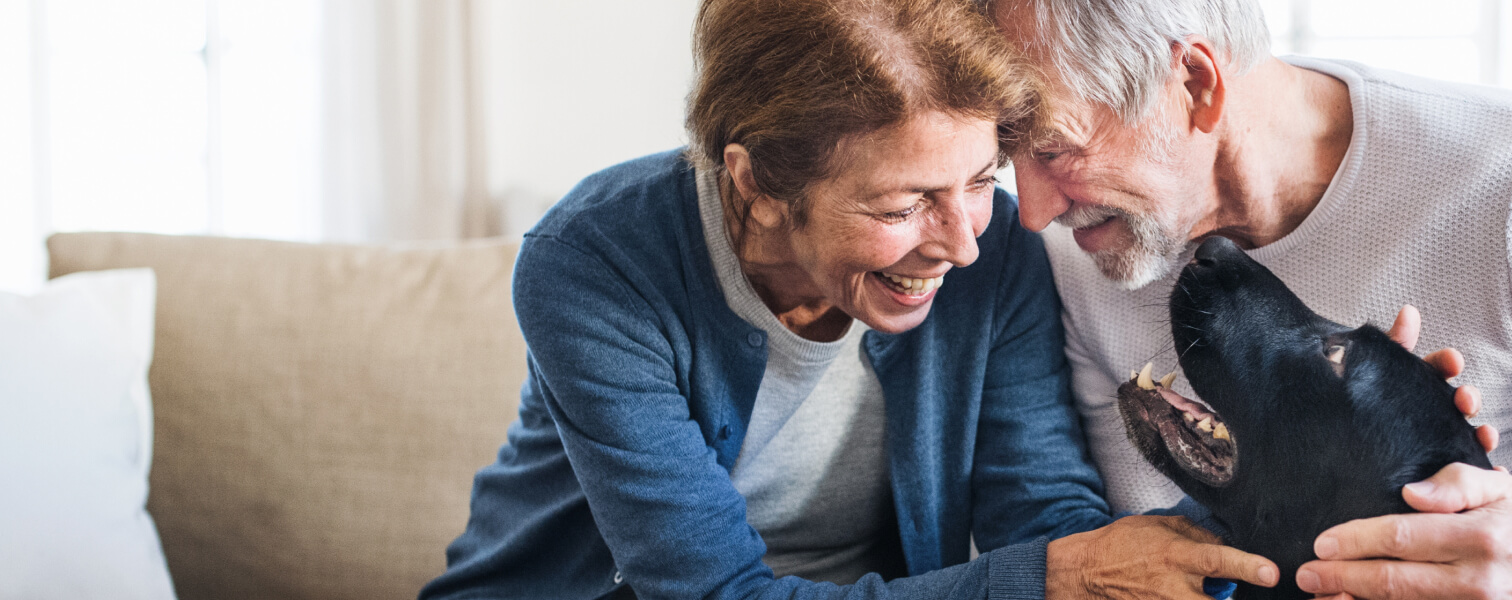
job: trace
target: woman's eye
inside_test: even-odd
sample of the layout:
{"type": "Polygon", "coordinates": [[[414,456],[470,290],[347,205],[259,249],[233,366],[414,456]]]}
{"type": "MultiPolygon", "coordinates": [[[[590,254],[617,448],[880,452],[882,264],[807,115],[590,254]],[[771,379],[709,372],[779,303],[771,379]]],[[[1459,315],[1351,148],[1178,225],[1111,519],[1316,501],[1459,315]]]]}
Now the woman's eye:
{"type": "Polygon", "coordinates": [[[982,179],[973,183],[973,188],[979,190],[993,187],[1000,182],[996,176],[991,177],[982,179]]]}
{"type": "Polygon", "coordinates": [[[903,210],[885,213],[882,215],[885,221],[893,222],[902,221],[918,211],[920,205],[916,204],[903,210]]]}

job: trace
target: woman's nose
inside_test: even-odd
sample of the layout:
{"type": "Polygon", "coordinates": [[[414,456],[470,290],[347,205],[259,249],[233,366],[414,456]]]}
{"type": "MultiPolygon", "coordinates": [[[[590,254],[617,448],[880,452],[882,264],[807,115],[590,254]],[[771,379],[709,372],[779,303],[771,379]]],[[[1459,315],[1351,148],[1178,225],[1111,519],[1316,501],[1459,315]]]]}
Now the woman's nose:
{"type": "Polygon", "coordinates": [[[980,253],[975,239],[984,230],[991,217],[991,197],[983,201],[964,202],[962,197],[948,203],[952,210],[942,211],[931,228],[931,238],[926,256],[933,259],[947,261],[958,267],[962,267],[972,264],[980,253]]]}

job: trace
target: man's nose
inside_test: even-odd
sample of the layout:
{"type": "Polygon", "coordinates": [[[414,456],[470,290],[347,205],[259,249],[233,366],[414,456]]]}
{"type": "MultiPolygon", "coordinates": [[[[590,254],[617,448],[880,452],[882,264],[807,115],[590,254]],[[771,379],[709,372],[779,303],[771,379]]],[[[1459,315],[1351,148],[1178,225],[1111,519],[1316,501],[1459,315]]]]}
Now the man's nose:
{"type": "Polygon", "coordinates": [[[1018,194],[1020,222],[1025,228],[1036,232],[1041,231],[1055,219],[1070,209],[1071,202],[1037,166],[1026,160],[1024,166],[1015,169],[1015,177],[1018,194]]]}

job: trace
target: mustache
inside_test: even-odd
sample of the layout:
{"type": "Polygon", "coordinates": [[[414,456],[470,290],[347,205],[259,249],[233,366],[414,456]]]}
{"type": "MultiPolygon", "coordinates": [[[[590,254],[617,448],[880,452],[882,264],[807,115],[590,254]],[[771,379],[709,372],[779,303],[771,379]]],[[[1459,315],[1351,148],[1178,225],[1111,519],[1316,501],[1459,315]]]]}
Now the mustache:
{"type": "Polygon", "coordinates": [[[1117,208],[1105,206],[1087,206],[1073,209],[1053,219],[1057,224],[1073,229],[1079,229],[1098,225],[1112,218],[1119,218],[1127,220],[1132,216],[1126,211],[1117,208]]]}

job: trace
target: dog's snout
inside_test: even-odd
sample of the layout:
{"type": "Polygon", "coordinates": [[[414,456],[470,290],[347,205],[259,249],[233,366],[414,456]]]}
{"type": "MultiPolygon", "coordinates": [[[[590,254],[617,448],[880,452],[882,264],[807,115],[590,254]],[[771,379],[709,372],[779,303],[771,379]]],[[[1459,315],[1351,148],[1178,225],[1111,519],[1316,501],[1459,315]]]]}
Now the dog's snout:
{"type": "Polygon", "coordinates": [[[1205,267],[1212,267],[1224,261],[1226,257],[1231,257],[1237,254],[1242,255],[1242,250],[1232,241],[1225,237],[1216,236],[1207,239],[1199,246],[1194,255],[1192,263],[1205,267]]]}

